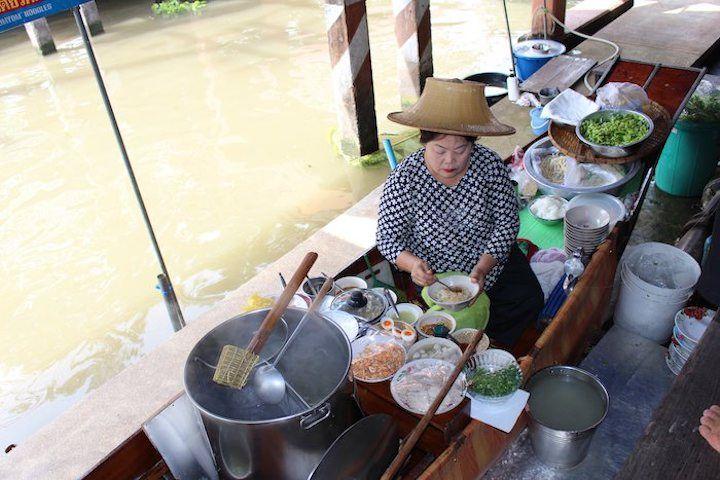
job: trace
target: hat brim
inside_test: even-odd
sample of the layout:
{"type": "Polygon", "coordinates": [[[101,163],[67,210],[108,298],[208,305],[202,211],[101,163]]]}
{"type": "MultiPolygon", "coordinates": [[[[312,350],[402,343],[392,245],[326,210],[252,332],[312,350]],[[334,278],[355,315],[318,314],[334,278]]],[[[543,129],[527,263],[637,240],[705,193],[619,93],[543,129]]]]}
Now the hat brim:
{"type": "Polygon", "coordinates": [[[486,136],[507,136],[516,133],[516,128],[502,123],[493,118],[489,124],[471,125],[464,125],[460,128],[445,125],[435,124],[428,120],[419,119],[414,115],[407,115],[405,111],[388,113],[387,119],[399,124],[424,130],[444,134],[466,136],[488,137],[486,136]]]}

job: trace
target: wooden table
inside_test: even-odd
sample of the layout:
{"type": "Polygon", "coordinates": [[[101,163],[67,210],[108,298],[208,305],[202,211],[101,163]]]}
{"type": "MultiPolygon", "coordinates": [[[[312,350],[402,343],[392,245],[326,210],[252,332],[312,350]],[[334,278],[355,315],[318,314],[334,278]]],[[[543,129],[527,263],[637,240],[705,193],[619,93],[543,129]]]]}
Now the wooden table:
{"type": "Polygon", "coordinates": [[[720,403],[720,375],[717,370],[720,363],[720,314],[716,316],[710,326],[651,420],[650,427],[641,439],[636,448],[617,476],[615,480],[628,480],[642,478],[683,479],[720,479],[720,454],[711,448],[698,431],[699,421],[703,411],[711,405],[720,403]]]}

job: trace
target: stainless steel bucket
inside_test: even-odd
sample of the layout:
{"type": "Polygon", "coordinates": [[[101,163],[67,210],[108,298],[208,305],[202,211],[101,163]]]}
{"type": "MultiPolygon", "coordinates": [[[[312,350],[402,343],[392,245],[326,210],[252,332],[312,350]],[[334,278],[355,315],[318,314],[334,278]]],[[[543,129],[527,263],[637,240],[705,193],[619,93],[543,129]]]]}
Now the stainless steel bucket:
{"type": "Polygon", "coordinates": [[[609,397],[605,388],[596,376],[579,368],[568,366],[552,366],[538,371],[527,383],[526,388],[530,393],[532,398],[534,388],[550,377],[564,376],[575,381],[584,382],[591,387],[601,401],[603,406],[602,414],[599,419],[586,428],[579,430],[567,430],[554,428],[543,423],[533,416],[532,407],[528,406],[530,420],[529,424],[530,438],[534,452],[543,463],[552,467],[570,469],[581,463],[586,456],[594,433],[596,429],[606,416],[609,404],[609,397]]]}
{"type": "MultiPolygon", "coordinates": [[[[200,413],[210,441],[220,478],[230,480],[269,479],[304,480],[316,468],[326,451],[341,434],[362,416],[354,397],[354,386],[349,374],[351,358],[350,342],[337,325],[318,316],[309,318],[277,365],[288,384],[306,403],[288,394],[279,405],[264,404],[255,394],[251,382],[239,391],[212,382],[213,367],[224,344],[247,345],[268,310],[259,310],[228,320],[211,331],[192,350],[185,367],[185,386],[188,396],[200,413]]],[[[305,311],[289,307],[282,316],[287,329],[278,327],[261,353],[261,359],[274,357],[288,334],[294,330],[305,311]]]]}

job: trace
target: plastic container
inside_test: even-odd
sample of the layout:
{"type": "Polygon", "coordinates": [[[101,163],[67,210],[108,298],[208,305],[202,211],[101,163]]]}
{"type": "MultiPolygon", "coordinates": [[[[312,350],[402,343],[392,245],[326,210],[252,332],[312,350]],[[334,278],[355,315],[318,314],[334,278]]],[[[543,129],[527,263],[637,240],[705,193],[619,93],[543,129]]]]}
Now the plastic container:
{"type": "Polygon", "coordinates": [[[676,313],[683,308],[691,295],[700,275],[700,267],[690,255],[672,246],[660,243],[650,242],[629,249],[622,262],[620,270],[621,286],[618,302],[615,309],[615,322],[625,328],[655,342],[662,343],[672,334],[676,313]]]}
{"type": "Polygon", "coordinates": [[[519,80],[523,81],[527,79],[544,65],[551,59],[562,54],[566,51],[566,47],[561,43],[553,40],[535,39],[520,42],[514,47],[513,52],[516,60],[517,74],[519,80]]]}
{"type": "Polygon", "coordinates": [[[657,166],[655,179],[658,188],[672,195],[681,196],[701,196],[705,184],[712,178],[718,162],[720,130],[720,123],[703,123],[678,121],[672,130],[662,152],[657,166]]]}
{"type": "Polygon", "coordinates": [[[530,117],[530,125],[532,130],[535,135],[542,135],[548,130],[551,119],[545,119],[540,116],[543,109],[542,107],[537,107],[532,109],[529,113],[530,117]]]}

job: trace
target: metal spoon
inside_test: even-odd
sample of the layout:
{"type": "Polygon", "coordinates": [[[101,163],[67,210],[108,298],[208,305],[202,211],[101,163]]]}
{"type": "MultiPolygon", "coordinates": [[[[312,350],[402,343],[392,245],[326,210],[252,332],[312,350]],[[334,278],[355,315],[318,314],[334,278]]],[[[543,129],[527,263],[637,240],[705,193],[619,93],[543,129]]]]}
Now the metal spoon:
{"type": "Polygon", "coordinates": [[[253,378],[253,383],[256,393],[260,399],[269,404],[277,404],[281,402],[285,396],[286,390],[286,382],[281,373],[277,370],[276,366],[282,356],[304,325],[309,315],[313,315],[319,307],[332,284],[331,278],[327,278],[311,304],[307,311],[303,316],[297,326],[276,356],[273,362],[263,366],[258,367],[253,378]]]}
{"type": "Polygon", "coordinates": [[[452,286],[445,283],[443,281],[436,277],[436,281],[442,285],[447,289],[452,292],[457,293],[462,292],[462,288],[457,286],[452,286]]]}

